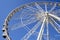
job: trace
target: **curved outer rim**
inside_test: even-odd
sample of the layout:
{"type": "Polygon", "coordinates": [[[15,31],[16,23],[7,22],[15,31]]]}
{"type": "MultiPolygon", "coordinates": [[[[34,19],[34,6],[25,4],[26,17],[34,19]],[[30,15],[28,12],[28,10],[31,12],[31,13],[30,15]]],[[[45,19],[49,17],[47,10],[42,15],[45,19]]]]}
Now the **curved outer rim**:
{"type": "MultiPolygon", "coordinates": [[[[8,23],[12,16],[17,12],[22,9],[26,7],[25,5],[29,5],[29,4],[33,5],[35,2],[30,2],[32,3],[25,4],[12,10],[8,15],[5,20],[4,24],[3,25],[3,29],[2,29],[6,36],[6,38],[7,40],[11,40],[10,36],[9,38],[8,29],[8,23]]],[[[57,3],[58,6],[60,6],[60,3],[58,2],[36,2],[39,3],[57,3]]]]}

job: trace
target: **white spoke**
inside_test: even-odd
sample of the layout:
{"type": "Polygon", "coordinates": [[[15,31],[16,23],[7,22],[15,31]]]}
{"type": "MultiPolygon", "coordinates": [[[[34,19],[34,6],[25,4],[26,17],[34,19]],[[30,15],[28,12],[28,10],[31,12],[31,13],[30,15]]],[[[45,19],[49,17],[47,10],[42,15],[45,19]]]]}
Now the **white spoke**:
{"type": "Polygon", "coordinates": [[[53,24],[55,23],[50,17],[50,20],[49,20],[53,28],[59,33],[60,33],[60,31],[56,28],[58,27],[53,24]]]}
{"type": "Polygon", "coordinates": [[[46,20],[47,32],[47,40],[49,40],[49,33],[48,22],[48,16],[46,20]]]}
{"type": "Polygon", "coordinates": [[[15,30],[19,28],[25,27],[25,26],[35,22],[39,20],[29,20],[28,23],[27,21],[25,25],[22,20],[21,18],[21,23],[16,24],[14,25],[9,29],[14,30],[15,30]]]}
{"type": "Polygon", "coordinates": [[[55,9],[56,5],[55,3],[54,5],[49,12],[53,11],[55,9]]]}
{"type": "Polygon", "coordinates": [[[57,23],[55,21],[52,17],[51,20],[56,24],[54,25],[58,25],[54,27],[56,27],[57,30],[60,30],[58,29],[57,28],[60,27],[60,25],[57,23]]]}
{"type": "Polygon", "coordinates": [[[40,25],[40,22],[38,22],[28,33],[20,40],[28,40],[28,39],[35,31],[40,25]]]}
{"type": "Polygon", "coordinates": [[[53,22],[57,25],[58,25],[59,28],[60,26],[57,22],[54,22],[56,21],[52,18],[51,18],[53,22]]]}
{"type": "Polygon", "coordinates": [[[21,12],[23,13],[18,15],[20,16],[15,17],[14,20],[20,20],[22,16],[23,19],[28,19],[33,17],[31,16],[35,17],[36,16],[35,12],[34,14],[32,13],[28,13],[26,10],[25,12],[21,12]]]}
{"type": "Polygon", "coordinates": [[[45,4],[45,10],[47,13],[47,4],[45,4]]]}
{"type": "Polygon", "coordinates": [[[27,9],[28,9],[34,12],[39,11],[35,8],[27,5],[27,9]]]}
{"type": "Polygon", "coordinates": [[[53,11],[50,13],[56,15],[60,17],[60,9],[58,9],[53,11]]]}
{"type": "Polygon", "coordinates": [[[55,18],[60,21],[60,17],[57,16],[52,14],[47,14],[55,18]]]}
{"type": "Polygon", "coordinates": [[[38,9],[40,13],[41,11],[41,13],[45,11],[36,3],[35,4],[38,9]]]}
{"type": "Polygon", "coordinates": [[[37,21],[37,19],[32,17],[32,18],[26,20],[22,19],[22,22],[25,24],[29,24],[34,21],[37,21]]]}
{"type": "Polygon", "coordinates": [[[45,17],[41,26],[40,32],[39,32],[37,40],[42,40],[42,37],[44,29],[44,24],[46,19],[45,17]]]}
{"type": "Polygon", "coordinates": [[[37,11],[39,10],[30,6],[26,6],[29,8],[26,8],[32,11],[37,13],[34,14],[36,15],[41,13],[41,8],[40,11],[37,11]]]}
{"type": "MultiPolygon", "coordinates": [[[[22,15],[20,15],[24,18],[22,19],[29,19],[33,17],[31,16],[35,16],[37,14],[29,14],[27,18],[27,15],[26,18],[25,18],[25,14],[24,16],[22,15]]],[[[20,20],[22,18],[19,16],[15,18],[13,19],[15,20],[20,20]]]]}

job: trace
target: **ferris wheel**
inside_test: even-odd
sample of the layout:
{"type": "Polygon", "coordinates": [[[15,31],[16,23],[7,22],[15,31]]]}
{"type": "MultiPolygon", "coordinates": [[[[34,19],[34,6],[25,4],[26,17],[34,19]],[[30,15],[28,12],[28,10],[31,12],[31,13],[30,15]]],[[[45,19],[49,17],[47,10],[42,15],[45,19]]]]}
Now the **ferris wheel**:
{"type": "Polygon", "coordinates": [[[34,2],[26,4],[25,4],[12,10],[6,18],[4,23],[3,26],[4,26],[2,30],[3,30],[3,37],[7,39],[5,40],[50,40],[50,32],[49,27],[53,27],[53,29],[55,29],[57,33],[60,33],[60,3],[58,2],[34,2]],[[45,30],[46,28],[46,33],[44,34],[45,30]],[[44,35],[46,37],[46,39],[44,39],[44,35]],[[50,25],[52,26],[49,26],[50,25]]]}

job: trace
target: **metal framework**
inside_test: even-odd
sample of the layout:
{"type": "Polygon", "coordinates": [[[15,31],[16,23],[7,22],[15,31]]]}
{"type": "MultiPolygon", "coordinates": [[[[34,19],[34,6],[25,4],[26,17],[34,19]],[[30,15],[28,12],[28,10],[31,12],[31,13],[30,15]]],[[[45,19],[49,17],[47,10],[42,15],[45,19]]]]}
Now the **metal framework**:
{"type": "MultiPolygon", "coordinates": [[[[26,26],[26,25],[30,24],[36,21],[39,20],[39,22],[21,40],[28,40],[30,36],[38,29],[39,25],[41,25],[40,31],[38,32],[38,36],[36,40],[42,40],[44,29],[45,28],[44,24],[45,25],[46,22],[46,27],[47,27],[47,40],[51,40],[49,39],[49,28],[48,25],[50,22],[53,28],[59,33],[60,33],[60,30],[58,30],[58,28],[57,28],[58,26],[55,26],[55,25],[59,25],[60,26],[60,24],[56,23],[55,20],[53,18],[57,19],[60,22],[60,16],[57,16],[57,15],[51,14],[51,12],[56,8],[56,6],[59,6],[60,7],[60,3],[57,2],[33,2],[29,4],[22,5],[21,7],[18,7],[11,11],[7,17],[7,16],[3,25],[4,26],[2,30],[3,30],[3,37],[6,38],[6,40],[12,40],[12,38],[9,36],[9,33],[8,33],[8,23],[15,13],[19,12],[21,10],[27,7],[27,9],[32,10],[32,11],[35,11],[35,8],[30,6],[35,6],[37,8],[37,10],[40,10],[36,12],[37,14],[34,14],[35,17],[36,17],[37,20],[34,19],[34,20],[29,21],[30,23],[27,24],[25,25],[25,24],[23,24],[22,17],[20,18],[21,19],[21,22],[22,24],[21,25],[26,26]],[[47,7],[48,8],[47,5],[51,4],[50,5],[55,5],[48,11],[47,7]],[[45,10],[39,5],[44,4],[45,5],[45,10]],[[54,17],[52,18],[52,17],[54,17]],[[42,23],[42,24],[41,24],[42,23]]],[[[23,16],[24,14],[20,15],[23,16]]],[[[58,11],[57,12],[58,13],[58,11]]],[[[32,15],[33,15],[33,14],[32,15]]],[[[27,28],[28,28],[28,27],[27,28]]]]}

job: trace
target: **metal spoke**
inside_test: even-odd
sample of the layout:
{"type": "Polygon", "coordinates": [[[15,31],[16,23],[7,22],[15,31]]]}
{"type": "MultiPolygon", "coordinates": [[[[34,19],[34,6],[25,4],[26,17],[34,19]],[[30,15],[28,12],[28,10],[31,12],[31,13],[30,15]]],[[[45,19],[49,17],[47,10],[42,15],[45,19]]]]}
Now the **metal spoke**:
{"type": "Polygon", "coordinates": [[[49,40],[49,32],[48,21],[48,15],[46,20],[47,32],[47,40],[49,40]]]}
{"type": "Polygon", "coordinates": [[[49,22],[50,22],[53,28],[59,33],[60,33],[60,31],[56,28],[58,27],[54,24],[55,22],[50,18],[49,22]]]}
{"type": "MultiPolygon", "coordinates": [[[[25,18],[22,19],[29,19],[32,18],[33,15],[35,18],[36,14],[29,14],[29,16],[26,18],[24,17],[25,15],[24,16],[22,15],[24,14],[20,15],[25,18]]],[[[19,16],[15,18],[13,19],[15,20],[20,20],[22,18],[19,16]]],[[[27,15],[28,15],[28,14],[27,14],[27,15]]]]}
{"type": "Polygon", "coordinates": [[[37,21],[39,20],[31,20],[25,23],[27,24],[24,24],[21,17],[21,23],[19,23],[14,25],[9,29],[14,30],[15,30],[19,28],[26,27],[24,26],[28,27],[25,25],[28,25],[37,21]]]}
{"type": "Polygon", "coordinates": [[[57,25],[58,25],[59,28],[60,26],[53,18],[51,18],[53,22],[57,25]]]}
{"type": "Polygon", "coordinates": [[[38,9],[40,13],[41,11],[41,13],[45,11],[36,3],[35,4],[38,9]]]}
{"type": "Polygon", "coordinates": [[[47,14],[55,18],[60,21],[60,17],[57,16],[52,14],[47,14]]]}
{"type": "Polygon", "coordinates": [[[39,15],[39,16],[43,16],[44,15],[44,12],[43,12],[44,10],[40,7],[41,9],[39,9],[40,11],[37,10],[37,9],[36,10],[37,10],[37,12],[35,11],[35,8],[32,7],[30,6],[27,6],[28,8],[26,8],[33,11],[34,10],[35,12],[36,12],[35,16],[38,16],[39,15]],[[43,10],[43,11],[42,10],[43,10]]]}
{"type": "Polygon", "coordinates": [[[60,9],[58,9],[53,11],[50,13],[56,15],[60,17],[60,9]]]}
{"type": "Polygon", "coordinates": [[[43,32],[45,27],[44,26],[46,18],[44,18],[43,23],[42,23],[40,31],[38,35],[37,40],[42,40],[42,38],[43,32]]]}
{"type": "Polygon", "coordinates": [[[58,31],[60,29],[57,29],[59,26],[60,28],[60,25],[57,23],[55,21],[52,17],[51,19],[54,23],[56,26],[57,24],[56,28],[58,31]]]}
{"type": "Polygon", "coordinates": [[[55,9],[56,5],[55,3],[54,5],[49,12],[51,12],[55,9]]]}
{"type": "Polygon", "coordinates": [[[30,6],[26,6],[29,8],[26,8],[32,11],[37,13],[34,14],[37,15],[42,13],[40,8],[40,11],[37,11],[39,10],[30,6]]]}
{"type": "Polygon", "coordinates": [[[40,25],[40,22],[38,22],[28,33],[20,40],[28,40],[28,39],[35,31],[40,25]]]}
{"type": "Polygon", "coordinates": [[[28,9],[34,12],[38,11],[39,12],[36,8],[32,7],[27,5],[27,9],[28,9]]]}
{"type": "Polygon", "coordinates": [[[45,2],[45,10],[47,13],[47,4],[45,2]]]}

